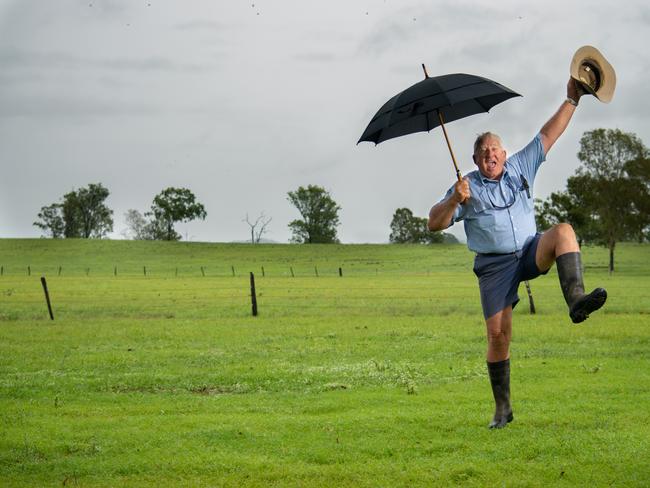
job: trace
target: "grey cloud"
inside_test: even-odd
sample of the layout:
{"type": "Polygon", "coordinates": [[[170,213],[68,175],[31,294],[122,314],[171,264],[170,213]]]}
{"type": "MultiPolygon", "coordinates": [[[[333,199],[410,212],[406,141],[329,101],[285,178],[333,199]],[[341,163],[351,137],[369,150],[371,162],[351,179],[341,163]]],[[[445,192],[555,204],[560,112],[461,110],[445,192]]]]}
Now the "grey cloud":
{"type": "Polygon", "coordinates": [[[103,14],[112,16],[119,17],[123,16],[127,11],[127,2],[116,0],[102,0],[98,1],[88,0],[78,0],[77,3],[85,7],[92,4],[92,8],[99,10],[103,14]]]}
{"type": "Polygon", "coordinates": [[[6,5],[0,20],[0,33],[7,38],[28,38],[30,33],[48,30],[50,26],[60,21],[71,21],[76,18],[95,19],[102,21],[120,19],[126,15],[129,3],[119,0],[58,0],[54,2],[44,2],[40,0],[15,0],[6,5]]]}
{"type": "Polygon", "coordinates": [[[300,53],[294,56],[294,59],[301,61],[312,62],[317,63],[328,62],[332,62],[337,58],[332,53],[323,51],[319,52],[313,52],[308,52],[300,53]]]}
{"type": "MultiPolygon", "coordinates": [[[[607,108],[608,116],[617,123],[624,120],[627,121],[637,119],[637,123],[645,122],[647,119],[647,114],[650,113],[650,99],[643,95],[647,88],[647,82],[641,75],[639,78],[631,79],[624,78],[617,80],[616,92],[612,101],[607,108]]],[[[627,130],[622,127],[623,130],[627,130]]]]}
{"type": "Polygon", "coordinates": [[[0,50],[0,62],[5,72],[15,69],[35,69],[42,70],[57,69],[78,71],[88,68],[122,71],[149,72],[168,72],[207,71],[211,69],[210,65],[201,64],[177,63],[166,57],[156,56],[137,58],[114,58],[98,59],[79,56],[59,51],[40,51],[5,48],[0,50]]]}
{"type": "MultiPolygon", "coordinates": [[[[454,44],[464,44],[480,31],[485,35],[485,26],[489,24],[496,36],[503,38],[503,43],[507,43],[508,26],[524,20],[523,16],[507,7],[474,5],[470,7],[456,2],[443,2],[435,5],[423,4],[402,9],[391,16],[380,21],[376,26],[359,44],[358,50],[363,53],[381,54],[393,47],[397,48],[404,43],[425,37],[438,43],[437,47],[441,50],[453,50],[454,44]]],[[[479,45],[491,39],[477,38],[474,43],[479,45]]]]}
{"type": "Polygon", "coordinates": [[[15,117],[34,118],[38,120],[66,117],[80,119],[87,118],[121,116],[147,116],[154,115],[162,110],[158,106],[137,101],[122,100],[105,96],[98,97],[71,93],[70,88],[62,88],[61,90],[52,94],[34,93],[24,94],[17,91],[5,91],[0,98],[0,119],[10,119],[15,117]]]}
{"type": "Polygon", "coordinates": [[[416,36],[415,30],[409,25],[404,22],[399,22],[395,20],[391,20],[378,25],[367,37],[363,39],[358,49],[362,53],[366,54],[370,53],[375,54],[380,54],[396,44],[404,42],[416,36]]]}
{"type": "Polygon", "coordinates": [[[150,58],[132,59],[123,58],[107,59],[95,62],[88,62],[101,68],[121,71],[125,70],[132,71],[177,71],[187,69],[188,67],[173,62],[167,58],[159,57],[148,57],[150,58]]]}
{"type": "Polygon", "coordinates": [[[223,24],[218,22],[205,20],[194,20],[190,21],[179,23],[174,26],[177,30],[188,31],[224,31],[227,27],[223,24]]]}
{"type": "Polygon", "coordinates": [[[100,100],[95,98],[64,96],[60,95],[55,97],[45,96],[33,96],[27,97],[13,96],[0,99],[1,106],[0,119],[16,118],[14,117],[57,119],[64,117],[80,118],[97,117],[103,118],[118,115],[146,116],[158,113],[160,109],[153,105],[115,100],[100,100]]]}

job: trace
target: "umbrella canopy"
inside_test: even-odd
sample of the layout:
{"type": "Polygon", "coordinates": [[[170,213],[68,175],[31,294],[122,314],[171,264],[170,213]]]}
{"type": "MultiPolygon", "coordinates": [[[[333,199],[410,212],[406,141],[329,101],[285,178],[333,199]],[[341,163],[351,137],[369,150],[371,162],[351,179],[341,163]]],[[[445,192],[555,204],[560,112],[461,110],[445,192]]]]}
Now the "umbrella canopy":
{"type": "MultiPolygon", "coordinates": [[[[449,122],[479,113],[487,112],[494,106],[510,98],[521,95],[494,81],[474,75],[459,73],[433,77],[427,77],[425,68],[426,78],[394,96],[384,104],[370,122],[358,142],[366,141],[378,144],[389,139],[417,132],[429,131],[440,125],[444,129],[444,122],[449,122]]],[[[445,136],[459,177],[460,175],[445,131],[445,136]]]]}
{"type": "Polygon", "coordinates": [[[428,77],[396,95],[386,102],[372,119],[359,140],[373,142],[377,144],[389,139],[416,132],[429,131],[440,125],[438,113],[442,115],[444,122],[449,122],[479,113],[487,112],[494,106],[510,98],[521,95],[494,81],[474,75],[458,73],[434,77],[428,77]]]}

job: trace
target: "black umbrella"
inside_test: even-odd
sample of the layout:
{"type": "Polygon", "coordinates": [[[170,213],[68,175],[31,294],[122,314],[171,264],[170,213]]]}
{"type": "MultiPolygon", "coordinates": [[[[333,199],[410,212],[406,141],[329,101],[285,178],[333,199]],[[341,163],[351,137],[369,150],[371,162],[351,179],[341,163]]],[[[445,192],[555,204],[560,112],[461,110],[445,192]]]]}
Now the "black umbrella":
{"type": "Polygon", "coordinates": [[[429,131],[441,125],[451,155],[458,179],[462,178],[443,122],[451,122],[477,113],[488,112],[490,108],[510,98],[521,95],[494,81],[474,75],[458,73],[434,77],[429,77],[423,64],[425,79],[404,90],[386,102],[372,119],[358,142],[366,141],[378,144],[389,139],[416,132],[429,131]]]}

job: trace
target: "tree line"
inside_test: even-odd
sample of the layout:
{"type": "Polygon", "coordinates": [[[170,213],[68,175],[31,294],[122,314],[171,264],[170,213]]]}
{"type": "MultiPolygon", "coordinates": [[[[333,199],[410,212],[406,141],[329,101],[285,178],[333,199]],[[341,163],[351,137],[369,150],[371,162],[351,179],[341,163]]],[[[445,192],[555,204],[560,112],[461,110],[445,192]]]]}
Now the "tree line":
{"type": "MultiPolygon", "coordinates": [[[[87,186],[64,194],[60,201],[42,207],[37,216],[38,220],[32,224],[42,229],[47,237],[58,238],[103,238],[113,230],[113,210],[109,209],[105,202],[111,192],[100,183],[92,183],[87,186]]],[[[205,219],[207,214],[203,205],[197,202],[194,194],[189,189],[169,187],[155,196],[149,211],[143,214],[133,209],[128,210],[125,216],[131,237],[135,239],[178,240],[182,237],[174,229],[175,223],[191,221],[198,218],[205,219]]]]}
{"type": "MultiPolygon", "coordinates": [[[[44,231],[45,237],[58,238],[102,238],[113,231],[113,212],[105,203],[110,193],[101,183],[92,183],[87,186],[64,194],[60,201],[42,207],[33,225],[44,231]]],[[[125,214],[126,229],[125,237],[137,240],[180,240],[181,236],[175,229],[175,224],[200,219],[204,220],[207,216],[205,208],[189,189],[169,187],[155,196],[149,210],[143,213],[131,208],[125,214]]],[[[289,192],[287,200],[298,210],[301,218],[291,221],[288,225],[292,232],[291,243],[338,243],[339,212],[341,208],[324,188],[316,185],[308,185],[289,192]]],[[[429,232],[426,228],[426,219],[415,217],[409,209],[396,210],[391,226],[390,243],[425,243],[450,242],[454,239],[439,233],[429,232]]],[[[251,243],[259,243],[266,232],[271,219],[262,214],[253,220],[247,214],[244,220],[250,227],[251,243]]]]}
{"type": "MultiPolygon", "coordinates": [[[[553,193],[545,200],[536,200],[536,216],[539,229],[543,231],[560,222],[570,223],[574,228],[581,244],[590,243],[608,246],[610,253],[610,271],[614,270],[614,251],[617,242],[628,240],[646,241],[650,239],[650,152],[635,134],[609,129],[597,129],[583,134],[577,156],[581,164],[574,175],[568,178],[565,190],[553,193]]],[[[48,237],[102,238],[113,230],[113,211],[104,204],[109,192],[100,182],[64,194],[60,202],[42,207],[34,226],[41,228],[48,237]]],[[[155,196],[149,210],[143,213],[133,209],[126,211],[127,237],[134,239],[179,240],[182,236],[174,229],[175,223],[207,218],[207,212],[189,189],[169,187],[155,196]]],[[[287,199],[297,210],[301,217],[287,224],[292,232],[291,243],[337,243],[341,208],[324,187],[309,185],[287,193],[287,199]]],[[[428,231],[426,218],[415,216],[409,208],[397,208],[391,220],[389,242],[428,244],[458,241],[450,233],[428,231]]],[[[271,220],[262,213],[258,218],[244,220],[250,227],[251,243],[259,243],[271,220]]]]}

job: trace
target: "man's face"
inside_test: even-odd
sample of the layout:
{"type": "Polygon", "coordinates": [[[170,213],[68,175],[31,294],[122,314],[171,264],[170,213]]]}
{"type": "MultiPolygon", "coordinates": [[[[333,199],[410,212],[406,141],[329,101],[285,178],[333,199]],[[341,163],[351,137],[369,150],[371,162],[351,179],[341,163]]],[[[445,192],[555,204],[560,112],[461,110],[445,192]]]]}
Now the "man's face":
{"type": "Polygon", "coordinates": [[[489,136],[484,138],[473,157],[475,163],[484,177],[495,180],[500,178],[503,172],[504,166],[506,159],[506,152],[502,147],[499,139],[489,136]]]}

